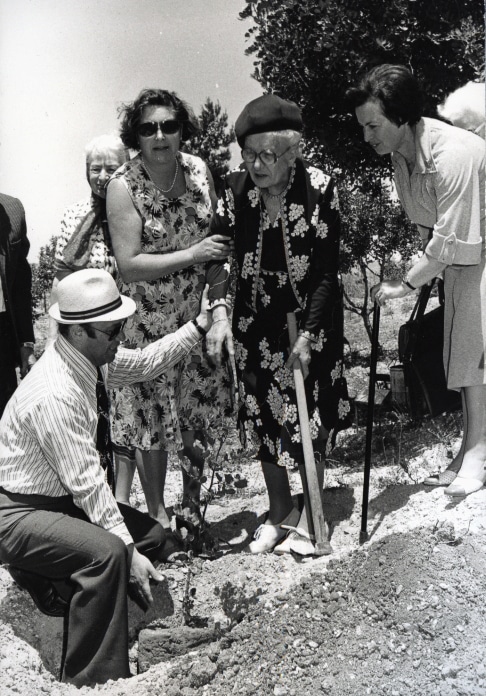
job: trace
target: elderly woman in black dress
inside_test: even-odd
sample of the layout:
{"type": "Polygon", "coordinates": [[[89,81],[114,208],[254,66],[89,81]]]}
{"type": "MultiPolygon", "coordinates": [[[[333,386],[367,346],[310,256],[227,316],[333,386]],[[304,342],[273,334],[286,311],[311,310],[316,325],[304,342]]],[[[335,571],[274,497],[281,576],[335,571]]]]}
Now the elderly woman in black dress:
{"type": "MultiPolygon", "coordinates": [[[[231,324],[225,300],[230,272],[230,263],[208,263],[207,278],[214,324],[208,338],[208,350],[218,364],[224,343],[230,355],[234,354],[242,403],[239,414],[241,431],[256,437],[270,504],[267,519],[257,530],[249,548],[252,554],[271,550],[312,555],[315,549],[309,534],[305,507],[301,514],[293,505],[286,468],[303,465],[303,450],[291,367],[295,359],[300,359],[304,374],[311,432],[322,489],[324,459],[327,442],[331,443],[338,424],[338,400],[336,390],[342,371],[341,300],[338,277],[339,231],[339,209],[334,185],[328,175],[301,160],[299,146],[303,120],[297,105],[273,95],[265,95],[249,103],[236,121],[236,135],[242,150],[243,166],[228,175],[225,190],[211,224],[211,233],[230,234],[235,243],[236,285],[231,324]],[[290,346],[287,322],[287,313],[295,313],[298,325],[298,339],[290,346]]],[[[347,404],[341,403],[340,414],[344,415],[347,404]]]]}

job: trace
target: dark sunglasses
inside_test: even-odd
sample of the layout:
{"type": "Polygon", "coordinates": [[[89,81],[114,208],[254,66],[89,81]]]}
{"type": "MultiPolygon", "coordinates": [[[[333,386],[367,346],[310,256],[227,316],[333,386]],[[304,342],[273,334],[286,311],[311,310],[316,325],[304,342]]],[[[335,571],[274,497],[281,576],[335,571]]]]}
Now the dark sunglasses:
{"type": "Polygon", "coordinates": [[[159,128],[164,135],[171,135],[176,133],[180,130],[181,124],[176,119],[169,119],[167,120],[158,122],[152,121],[145,122],[138,125],[137,130],[138,135],[142,137],[150,137],[155,136],[159,128]]]}
{"type": "Polygon", "coordinates": [[[127,321],[125,320],[114,327],[108,332],[97,328],[93,326],[91,328],[106,335],[110,341],[116,338],[123,330],[127,321]]]}

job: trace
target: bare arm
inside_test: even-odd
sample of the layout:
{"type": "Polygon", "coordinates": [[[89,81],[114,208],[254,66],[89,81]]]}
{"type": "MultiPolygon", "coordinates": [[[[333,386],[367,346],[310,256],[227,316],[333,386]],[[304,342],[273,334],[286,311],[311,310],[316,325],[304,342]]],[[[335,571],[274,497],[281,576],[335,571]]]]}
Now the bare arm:
{"type": "Polygon", "coordinates": [[[123,183],[116,179],[109,183],[107,193],[107,218],[115,256],[121,276],[125,282],[131,282],[139,280],[154,280],[190,266],[212,260],[225,258],[230,254],[229,239],[220,235],[209,237],[185,249],[159,254],[151,254],[143,253],[141,247],[142,221],[134,206],[129,194],[123,183]]]}

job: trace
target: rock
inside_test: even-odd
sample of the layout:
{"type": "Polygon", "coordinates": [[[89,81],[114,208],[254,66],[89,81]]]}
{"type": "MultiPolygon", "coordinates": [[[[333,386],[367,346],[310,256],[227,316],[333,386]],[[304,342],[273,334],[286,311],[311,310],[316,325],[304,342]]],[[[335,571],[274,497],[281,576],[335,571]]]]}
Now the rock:
{"type": "Polygon", "coordinates": [[[441,669],[441,674],[443,678],[452,678],[456,677],[459,671],[459,669],[457,665],[453,663],[452,663],[448,665],[444,665],[441,669]]]}
{"type": "Polygon", "coordinates": [[[131,641],[135,638],[139,631],[146,627],[151,623],[157,620],[171,616],[174,612],[174,605],[169,588],[167,580],[165,580],[151,587],[152,594],[154,601],[151,607],[144,613],[135,603],[130,600],[128,602],[128,614],[129,634],[131,641]]]}
{"type": "Polygon", "coordinates": [[[193,663],[189,676],[191,686],[195,688],[203,686],[211,681],[218,670],[217,666],[209,660],[208,656],[203,656],[193,663]]]}
{"type": "Polygon", "coordinates": [[[153,665],[170,660],[172,657],[183,655],[197,647],[216,639],[218,635],[215,631],[208,629],[192,628],[185,626],[172,629],[148,628],[142,630],[139,635],[139,647],[138,664],[139,672],[145,672],[153,665]]]}

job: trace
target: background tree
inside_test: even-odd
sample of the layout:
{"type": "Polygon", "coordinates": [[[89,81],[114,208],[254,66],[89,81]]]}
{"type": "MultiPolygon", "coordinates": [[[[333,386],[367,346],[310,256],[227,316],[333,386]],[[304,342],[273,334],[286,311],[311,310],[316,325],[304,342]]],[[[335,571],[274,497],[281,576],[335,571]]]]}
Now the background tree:
{"type": "Polygon", "coordinates": [[[40,248],[38,262],[32,264],[32,296],[33,310],[35,311],[40,303],[45,314],[48,308],[48,302],[55,273],[54,262],[57,239],[57,236],[52,236],[47,245],[40,248]]]}
{"type": "Polygon", "coordinates": [[[416,228],[408,219],[397,199],[390,195],[390,186],[384,184],[380,193],[371,195],[349,187],[342,187],[340,193],[340,205],[345,221],[342,238],[340,266],[343,273],[358,276],[362,286],[362,292],[358,295],[354,291],[356,283],[349,283],[350,278],[344,277],[344,305],[347,310],[361,317],[370,341],[372,330],[370,320],[372,308],[369,297],[371,286],[385,278],[403,277],[410,260],[418,251],[416,228]]]}
{"type": "Polygon", "coordinates": [[[471,80],[481,79],[484,62],[484,7],[480,0],[368,0],[344,3],[339,0],[247,0],[247,6],[239,16],[252,19],[253,23],[246,35],[251,42],[246,52],[255,57],[255,70],[253,75],[267,91],[275,92],[298,103],[302,108],[306,138],[325,147],[327,161],[335,168],[347,170],[365,180],[373,171],[375,180],[387,171],[386,159],[379,158],[364,144],[354,117],[349,114],[345,101],[345,89],[355,84],[358,76],[375,65],[386,62],[399,63],[409,66],[424,87],[425,115],[434,116],[437,104],[451,91],[471,80]]]}
{"type": "Polygon", "coordinates": [[[186,145],[185,150],[202,158],[208,165],[217,187],[223,176],[229,171],[229,164],[231,157],[229,146],[235,141],[234,128],[229,126],[227,112],[223,110],[219,102],[214,103],[211,99],[207,98],[202,108],[198,118],[200,130],[186,145]]]}
{"type": "Polygon", "coordinates": [[[471,80],[481,79],[484,62],[484,35],[483,4],[477,0],[368,0],[344,3],[339,0],[247,0],[247,7],[239,14],[242,19],[253,19],[246,36],[250,43],[247,53],[255,57],[254,76],[267,91],[276,93],[299,104],[302,109],[304,124],[304,156],[311,162],[332,174],[337,179],[340,192],[343,227],[343,269],[360,271],[365,291],[365,297],[345,299],[347,308],[361,315],[369,334],[369,306],[367,293],[371,267],[380,278],[397,250],[405,264],[419,248],[419,241],[412,226],[389,195],[386,183],[391,178],[391,163],[388,157],[378,157],[364,141],[354,115],[349,113],[345,98],[346,88],[356,84],[359,75],[375,65],[386,62],[408,65],[422,84],[425,100],[424,115],[436,117],[436,106],[451,91],[471,80]]]}

